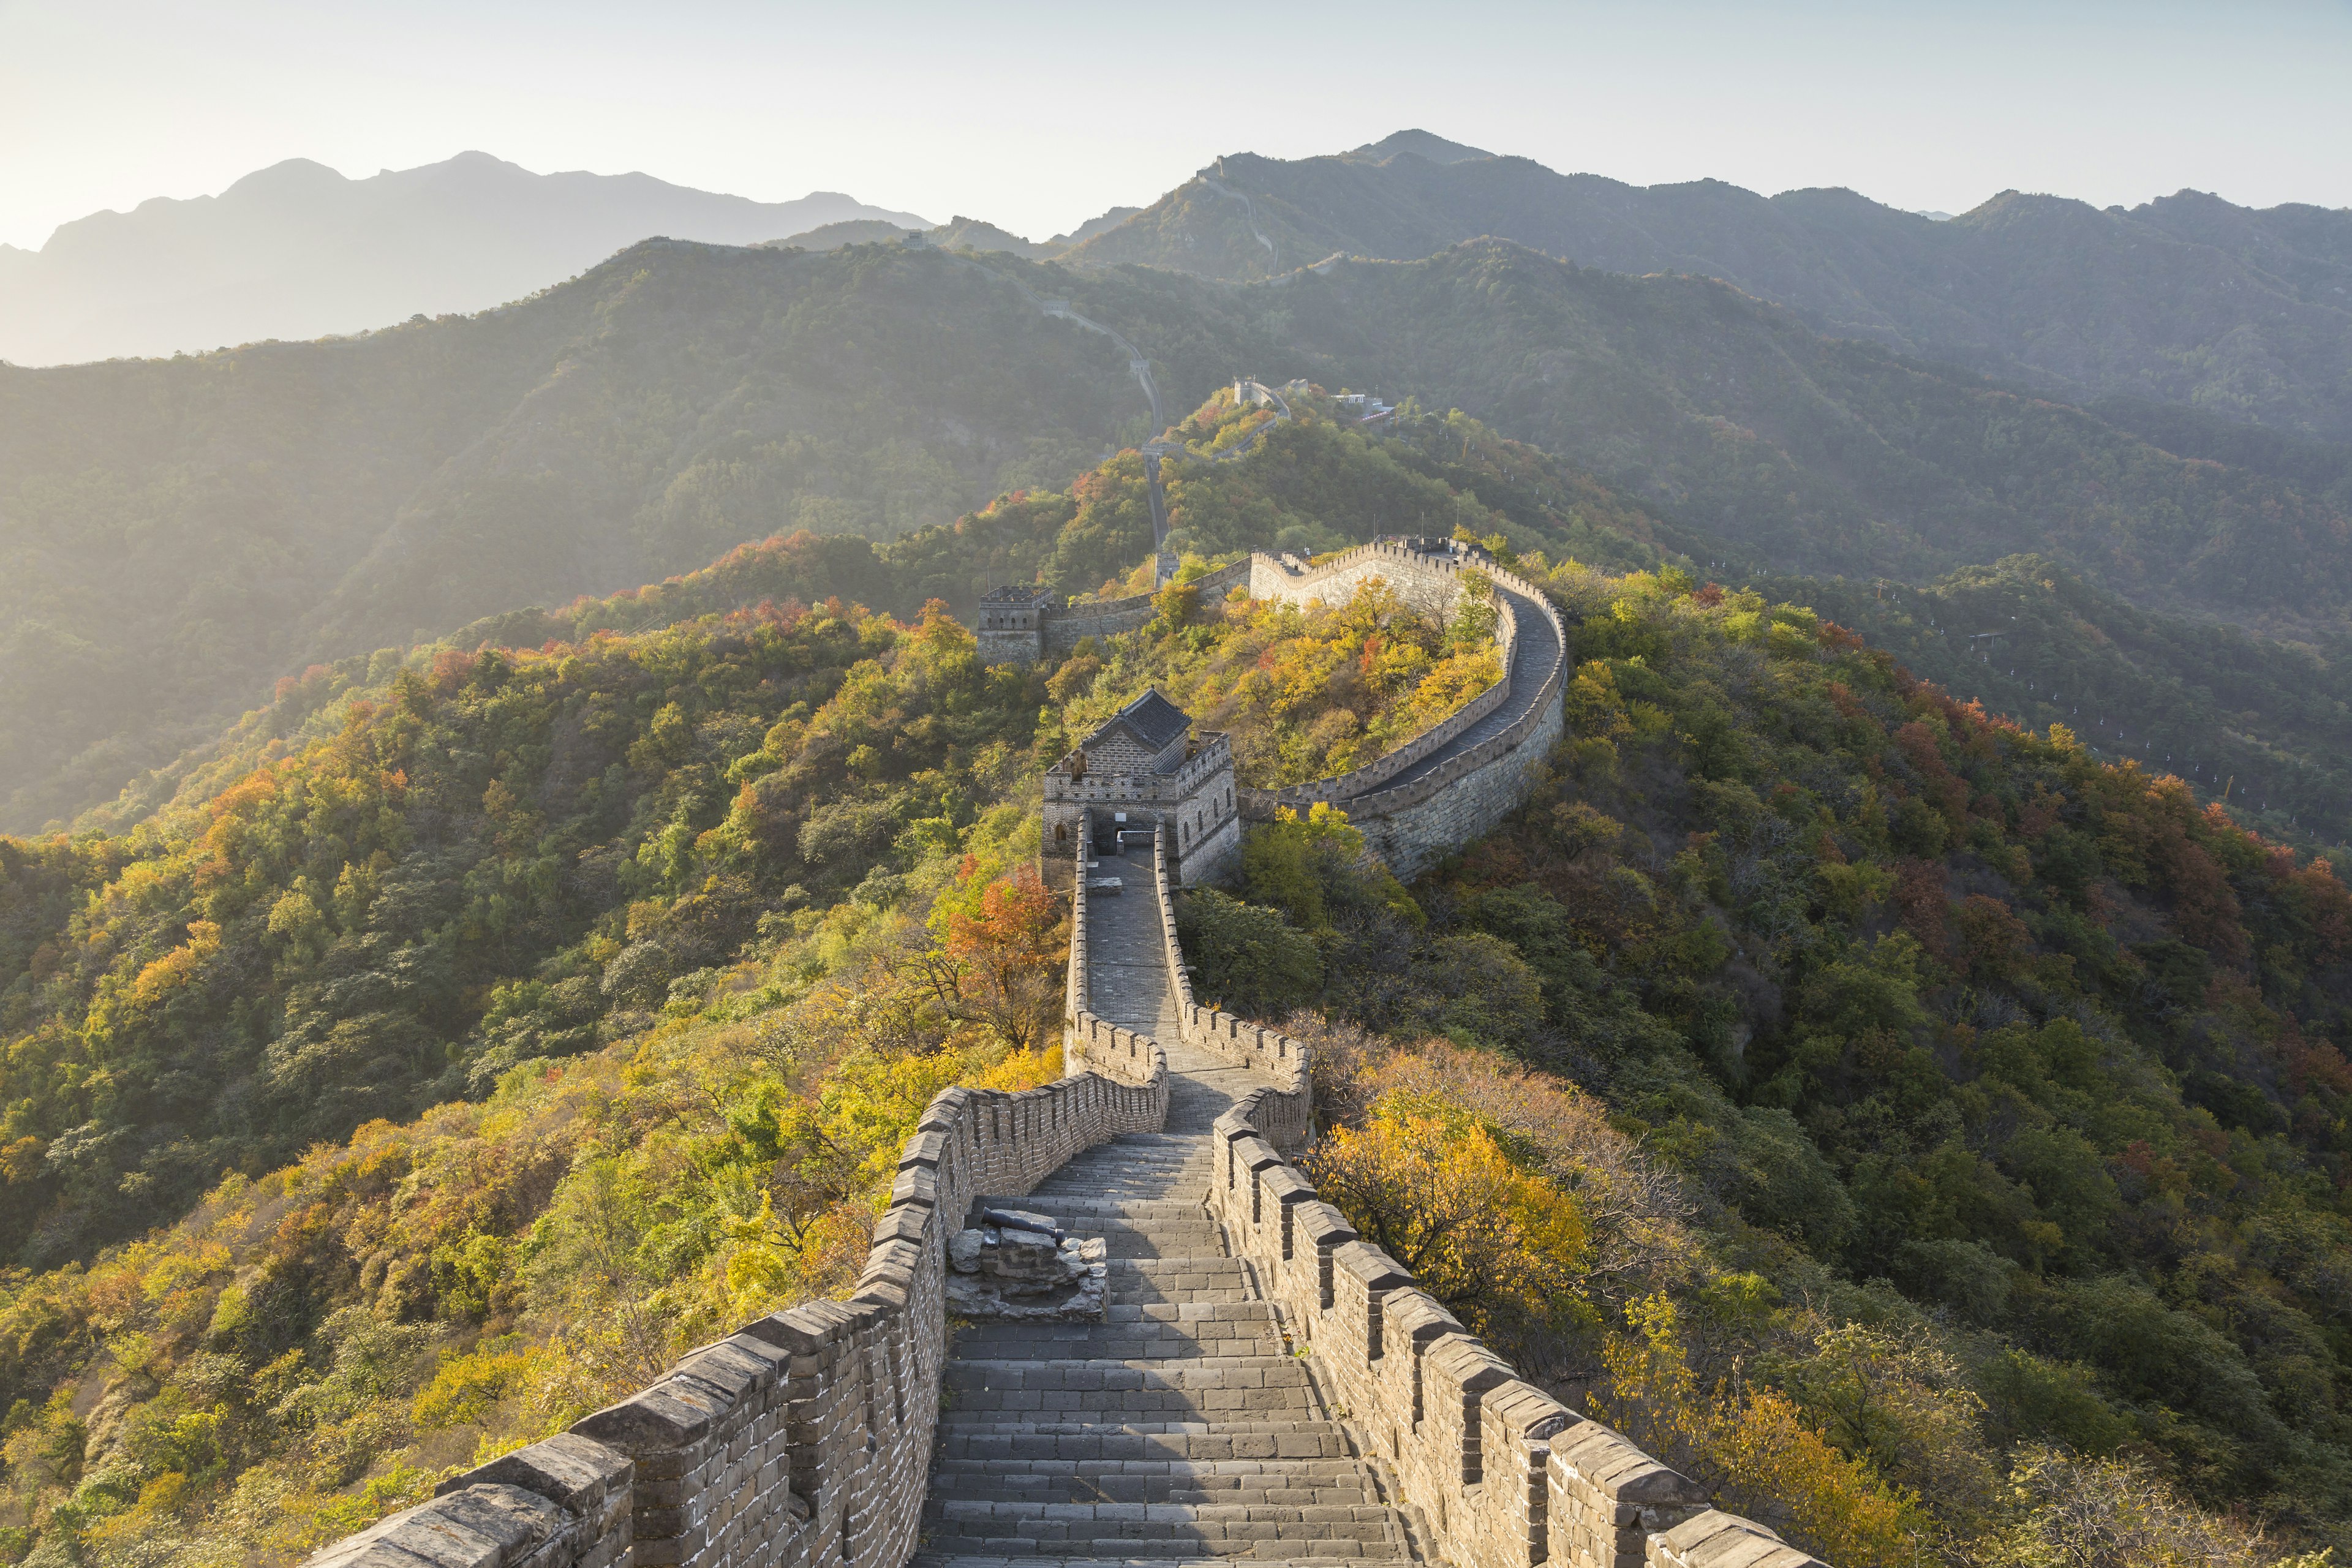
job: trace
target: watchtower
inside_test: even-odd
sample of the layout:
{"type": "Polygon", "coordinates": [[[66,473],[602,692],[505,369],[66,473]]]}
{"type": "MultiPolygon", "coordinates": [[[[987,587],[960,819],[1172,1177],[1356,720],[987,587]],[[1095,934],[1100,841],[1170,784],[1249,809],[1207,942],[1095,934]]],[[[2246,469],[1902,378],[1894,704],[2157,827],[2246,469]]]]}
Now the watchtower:
{"type": "Polygon", "coordinates": [[[976,634],[979,655],[983,664],[1012,662],[1034,663],[1044,655],[1044,618],[1057,604],[1056,596],[1044,589],[1030,585],[1006,585],[991,590],[981,599],[976,634]]]}
{"type": "Polygon", "coordinates": [[[1117,852],[1120,830],[1146,834],[1155,826],[1165,826],[1177,879],[1187,886],[1219,879],[1237,867],[1242,837],[1230,739],[1222,732],[1193,733],[1189,716],[1155,689],[1135,700],[1102,724],[1045,773],[1043,785],[1042,873],[1050,886],[1068,888],[1084,859],[1097,852],[1117,852]],[[1081,815],[1090,807],[1097,843],[1079,843],[1081,815]]]}

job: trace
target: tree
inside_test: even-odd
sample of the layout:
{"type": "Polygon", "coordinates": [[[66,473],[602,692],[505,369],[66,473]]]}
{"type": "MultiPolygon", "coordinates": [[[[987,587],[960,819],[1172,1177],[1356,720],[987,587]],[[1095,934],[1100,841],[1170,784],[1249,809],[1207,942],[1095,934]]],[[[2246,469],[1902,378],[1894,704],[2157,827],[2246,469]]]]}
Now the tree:
{"type": "Polygon", "coordinates": [[[988,884],[976,912],[950,911],[945,955],[953,969],[942,978],[943,994],[956,1016],[985,1023],[1007,1046],[1027,1052],[1053,1027],[1066,944],[1059,903],[1031,863],[988,884]]]}
{"type": "Polygon", "coordinates": [[[1214,999],[1232,1011],[1257,1017],[1276,1018],[1307,1002],[1320,987],[1324,962],[1312,938],[1293,926],[1278,910],[1244,902],[1211,888],[1187,892],[1177,908],[1180,942],[1198,969],[1197,995],[1214,999]]]}
{"type": "Polygon", "coordinates": [[[1580,1279],[1591,1252],[1580,1205],[1538,1170],[1533,1148],[1441,1095],[1391,1093],[1376,1101],[1363,1128],[1333,1127],[1305,1163],[1324,1197],[1340,1209],[1360,1232],[1412,1273],[1420,1286],[1483,1332],[1490,1322],[1568,1324],[1580,1305],[1580,1279]]]}

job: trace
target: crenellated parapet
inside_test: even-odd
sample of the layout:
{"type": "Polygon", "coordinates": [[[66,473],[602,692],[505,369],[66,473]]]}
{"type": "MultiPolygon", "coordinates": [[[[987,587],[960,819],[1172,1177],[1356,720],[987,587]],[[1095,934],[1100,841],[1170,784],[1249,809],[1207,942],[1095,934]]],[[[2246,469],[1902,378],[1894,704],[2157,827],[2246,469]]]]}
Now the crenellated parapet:
{"type": "Polygon", "coordinates": [[[1366,1451],[1391,1475],[1399,1500],[1414,1510],[1439,1556],[1461,1568],[1534,1568],[1547,1563],[1585,1568],[1818,1568],[1815,1560],[1754,1522],[1713,1510],[1704,1489],[1601,1423],[1588,1419],[1525,1379],[1414,1282],[1408,1270],[1358,1234],[1276,1145],[1289,1096],[1263,1089],[1221,1117],[1210,1203],[1235,1254],[1247,1259],[1292,1341],[1312,1350],[1314,1370],[1366,1451]]]}

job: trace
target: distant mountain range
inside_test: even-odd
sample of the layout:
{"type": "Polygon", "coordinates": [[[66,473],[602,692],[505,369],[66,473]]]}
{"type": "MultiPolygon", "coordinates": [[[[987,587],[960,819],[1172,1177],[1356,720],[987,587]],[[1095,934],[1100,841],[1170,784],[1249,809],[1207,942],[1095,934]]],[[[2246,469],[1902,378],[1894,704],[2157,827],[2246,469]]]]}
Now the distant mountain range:
{"type": "Polygon", "coordinates": [[[1073,264],[1138,263],[1233,281],[1269,279],[1339,255],[1412,261],[1479,236],[1508,238],[1585,267],[1623,273],[1676,272],[1713,277],[1796,310],[1813,329],[2027,383],[2073,402],[2123,395],[2193,405],[2205,412],[2345,441],[2352,430],[2352,212],[2291,204],[2257,212],[2189,190],[2127,210],[2010,191],[1950,219],[1886,207],[1844,189],[1792,190],[1769,198],[1717,180],[1643,188],[1405,132],[1352,152],[1294,161],[1229,154],[1128,220],[1087,238],[1066,254],[1073,264]]]}
{"type": "Polygon", "coordinates": [[[775,205],[689,189],[638,174],[535,173],[475,151],[439,163],[355,180],[310,160],[292,159],[244,177],[217,196],[144,201],[131,213],[103,212],[60,226],[38,252],[0,245],[0,360],[42,366],[117,357],[154,357],[268,339],[307,339],[378,328],[417,315],[477,311],[534,293],[651,236],[741,245],[769,240],[828,224],[861,220],[926,229],[928,220],[825,192],[775,205]]]}

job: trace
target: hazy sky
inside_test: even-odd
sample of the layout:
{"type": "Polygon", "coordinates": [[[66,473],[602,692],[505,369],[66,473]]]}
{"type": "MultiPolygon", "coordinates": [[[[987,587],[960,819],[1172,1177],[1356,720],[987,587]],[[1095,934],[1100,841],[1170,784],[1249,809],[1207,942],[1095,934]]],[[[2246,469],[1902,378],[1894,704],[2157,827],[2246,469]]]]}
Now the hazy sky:
{"type": "Polygon", "coordinates": [[[2352,206],[2352,0],[2009,4],[1410,4],[1138,6],[1022,4],[761,5],[737,0],[467,0],[393,5],[251,0],[0,0],[0,241],[37,247],[58,222],[153,196],[211,194],[251,169],[304,155],[356,176],[482,149],[536,170],[644,171],[679,183],[775,201],[826,188],[942,219],[961,211],[1041,237],[1117,203],[1145,202],[1223,152],[1297,156],[1346,148],[1413,124],[1488,148],[1643,184],[1713,175],[1762,191],[1839,184],[1903,207],[1961,211],[2007,185],[2127,205],[2189,185],[2256,205],[2291,200],[2352,206]]]}

